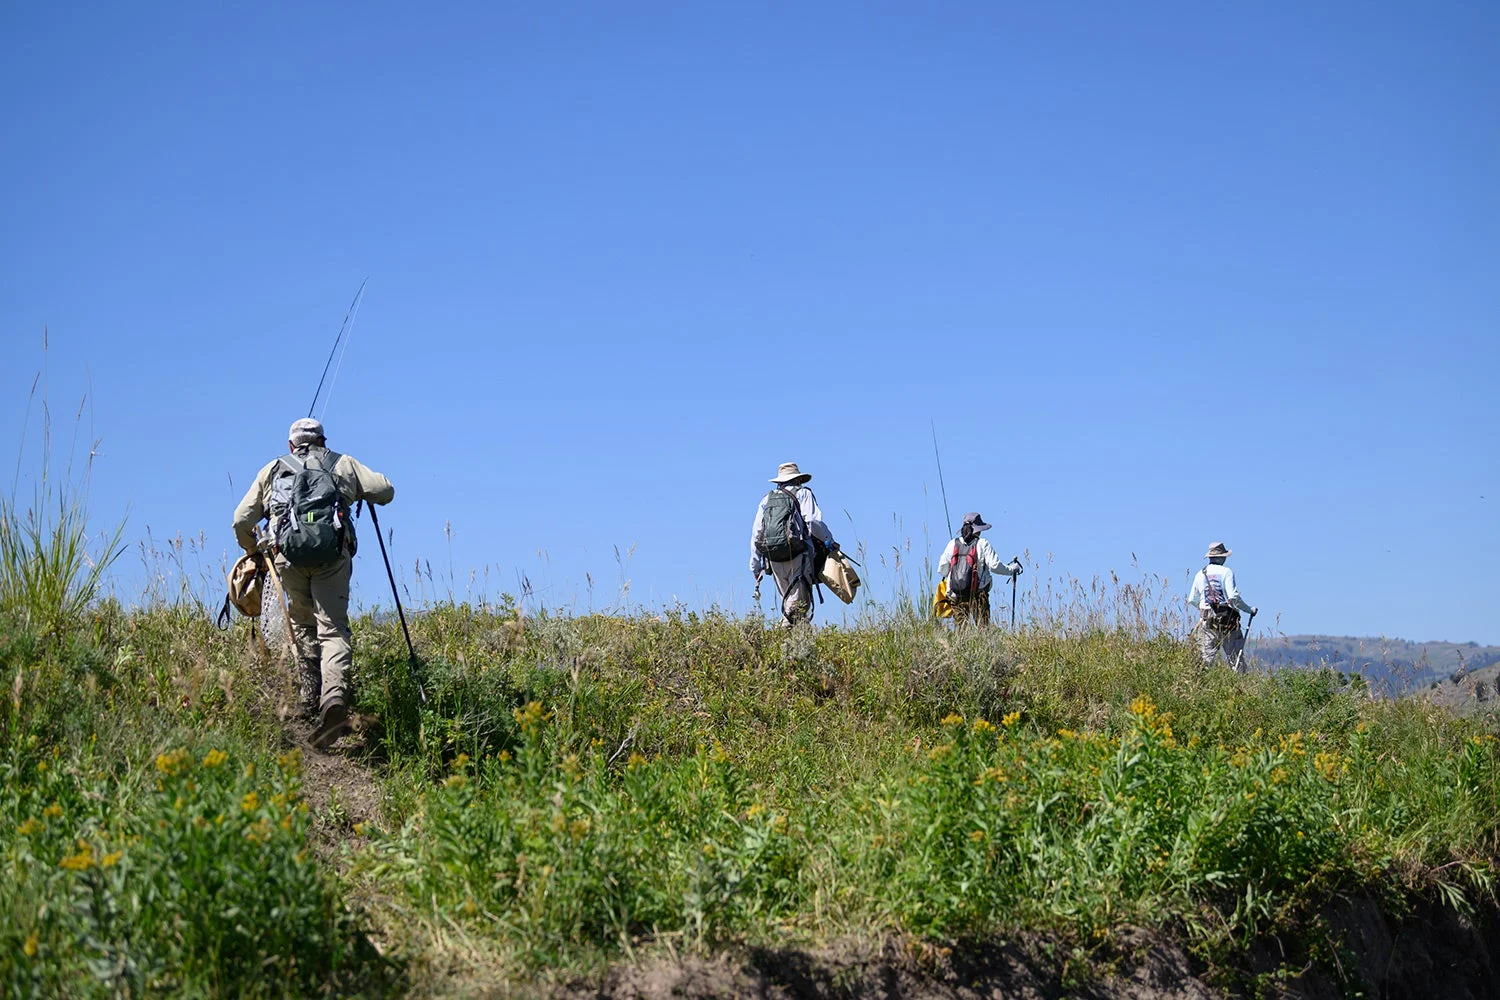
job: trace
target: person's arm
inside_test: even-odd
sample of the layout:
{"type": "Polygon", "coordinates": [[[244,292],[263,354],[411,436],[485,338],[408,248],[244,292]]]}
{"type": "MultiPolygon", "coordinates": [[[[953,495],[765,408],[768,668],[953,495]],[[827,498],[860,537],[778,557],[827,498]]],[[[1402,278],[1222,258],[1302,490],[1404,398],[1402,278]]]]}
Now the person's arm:
{"type": "Polygon", "coordinates": [[[939,579],[947,579],[948,577],[952,559],[955,549],[955,539],[949,539],[941,554],[938,567],[938,575],[939,579]]]}
{"type": "Polygon", "coordinates": [[[1186,599],[1186,603],[1196,610],[1201,610],[1201,604],[1203,596],[1204,586],[1204,571],[1199,571],[1194,578],[1188,595],[1186,599]]]}
{"type": "Polygon", "coordinates": [[[350,456],[345,455],[341,458],[347,465],[348,474],[355,486],[355,495],[348,500],[351,504],[364,499],[372,504],[387,505],[394,499],[395,492],[392,484],[385,476],[370,469],[350,456]]]}
{"type": "Polygon", "coordinates": [[[765,572],[765,561],[760,551],[764,538],[764,516],[767,497],[762,496],[755,515],[752,527],[751,546],[750,571],[759,579],[765,572]]]}
{"type": "Polygon", "coordinates": [[[237,542],[246,553],[254,553],[258,551],[258,540],[256,536],[256,528],[266,516],[264,501],[265,486],[271,471],[277,463],[271,462],[259,472],[234,512],[232,526],[237,542]]]}
{"type": "Polygon", "coordinates": [[[1244,613],[1253,615],[1257,610],[1244,600],[1238,591],[1233,572],[1226,566],[1224,570],[1224,588],[1227,601],[1234,607],[1244,613]]]}
{"type": "Polygon", "coordinates": [[[812,536],[831,548],[836,544],[830,530],[824,522],[820,507],[813,492],[809,489],[802,487],[798,491],[799,508],[812,536]]]}
{"type": "Polygon", "coordinates": [[[985,539],[981,537],[977,546],[978,553],[987,568],[993,574],[1011,577],[1018,576],[1022,569],[1018,559],[1008,563],[1002,563],[994,547],[985,539]]]}

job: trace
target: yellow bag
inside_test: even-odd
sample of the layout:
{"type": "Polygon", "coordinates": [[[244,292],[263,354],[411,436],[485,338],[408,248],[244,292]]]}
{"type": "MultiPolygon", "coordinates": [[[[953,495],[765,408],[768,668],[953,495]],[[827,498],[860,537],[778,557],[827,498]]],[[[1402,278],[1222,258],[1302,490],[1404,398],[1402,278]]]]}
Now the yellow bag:
{"type": "Polygon", "coordinates": [[[254,618],[260,616],[262,604],[262,588],[265,572],[261,554],[244,554],[231,568],[227,577],[228,590],[227,599],[244,616],[254,618]]]}
{"type": "Polygon", "coordinates": [[[849,604],[853,602],[861,582],[860,577],[840,550],[829,554],[825,561],[821,574],[821,582],[837,597],[844,603],[849,604]]]}
{"type": "Polygon", "coordinates": [[[932,603],[932,615],[937,618],[951,618],[953,614],[953,606],[948,597],[948,585],[946,577],[940,579],[936,587],[932,603]]]}

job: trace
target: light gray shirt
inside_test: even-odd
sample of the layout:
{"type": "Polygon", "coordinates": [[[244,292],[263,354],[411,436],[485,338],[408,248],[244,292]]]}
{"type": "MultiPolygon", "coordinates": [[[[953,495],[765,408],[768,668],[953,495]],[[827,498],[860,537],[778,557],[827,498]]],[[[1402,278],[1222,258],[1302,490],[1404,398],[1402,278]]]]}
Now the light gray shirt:
{"type": "MultiPolygon", "coordinates": [[[[987,540],[981,535],[977,538],[974,548],[976,556],[976,588],[982,590],[992,585],[992,574],[1014,577],[1020,570],[1020,565],[1017,561],[1009,564],[1002,563],[996,552],[987,540]]],[[[939,569],[941,578],[946,579],[949,573],[951,560],[956,550],[958,539],[950,539],[940,558],[939,569]]]]}
{"type": "Polygon", "coordinates": [[[1253,607],[1243,599],[1237,588],[1233,571],[1226,565],[1210,564],[1196,574],[1186,602],[1202,611],[1210,610],[1206,595],[1207,586],[1206,575],[1211,574],[1220,581],[1227,602],[1242,612],[1249,614],[1253,607]]]}

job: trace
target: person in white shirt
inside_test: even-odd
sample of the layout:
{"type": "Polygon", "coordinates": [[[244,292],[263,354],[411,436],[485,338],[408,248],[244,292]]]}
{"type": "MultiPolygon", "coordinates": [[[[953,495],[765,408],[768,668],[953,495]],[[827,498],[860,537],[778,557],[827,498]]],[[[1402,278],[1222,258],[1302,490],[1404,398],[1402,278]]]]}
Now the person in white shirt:
{"type": "Polygon", "coordinates": [[[1225,563],[1232,551],[1221,542],[1213,542],[1206,554],[1209,564],[1196,574],[1186,601],[1189,605],[1199,610],[1200,620],[1195,630],[1200,656],[1204,667],[1211,666],[1221,651],[1234,670],[1243,671],[1242,658],[1245,637],[1240,625],[1240,612],[1246,612],[1253,618],[1258,610],[1243,599],[1238,589],[1233,572],[1225,563]]]}
{"type": "Polygon", "coordinates": [[[775,486],[759,502],[752,528],[750,569],[755,578],[757,600],[761,580],[769,569],[782,599],[783,625],[788,628],[811,619],[813,613],[812,590],[817,582],[817,563],[820,546],[825,554],[840,548],[825,523],[815,495],[805,486],[812,474],[802,473],[796,463],[783,463],[770,481],[775,486]]]}
{"type": "Polygon", "coordinates": [[[990,623],[990,594],[995,574],[1016,578],[1023,570],[1018,558],[1013,558],[1009,564],[1002,563],[993,547],[980,533],[992,527],[976,511],[965,514],[959,535],[949,541],[942,554],[939,564],[940,572],[948,584],[948,603],[952,606],[954,622],[971,621],[985,626],[990,623]]]}

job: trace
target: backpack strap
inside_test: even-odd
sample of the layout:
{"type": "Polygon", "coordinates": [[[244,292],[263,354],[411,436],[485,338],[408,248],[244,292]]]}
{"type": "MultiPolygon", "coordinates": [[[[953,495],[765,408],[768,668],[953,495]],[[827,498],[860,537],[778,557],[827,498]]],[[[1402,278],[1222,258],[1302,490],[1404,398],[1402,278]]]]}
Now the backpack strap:
{"type": "Polygon", "coordinates": [[[301,472],[305,466],[303,460],[290,453],[278,455],[278,462],[282,464],[283,468],[291,474],[296,474],[301,472]]]}

